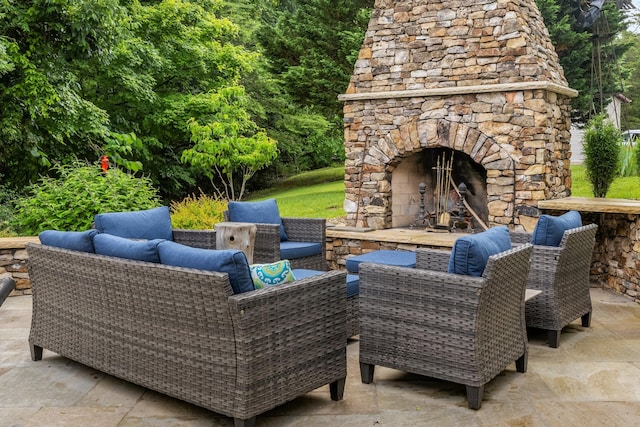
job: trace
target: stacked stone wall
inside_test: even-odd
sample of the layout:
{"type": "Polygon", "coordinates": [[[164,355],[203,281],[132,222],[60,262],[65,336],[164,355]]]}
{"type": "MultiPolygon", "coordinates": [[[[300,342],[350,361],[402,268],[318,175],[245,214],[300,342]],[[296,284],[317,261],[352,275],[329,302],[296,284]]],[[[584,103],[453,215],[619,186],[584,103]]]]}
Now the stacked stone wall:
{"type": "Polygon", "coordinates": [[[17,247],[12,248],[0,249],[0,278],[11,277],[16,281],[16,288],[12,291],[11,296],[18,295],[31,294],[31,287],[27,267],[27,263],[28,255],[22,244],[16,244],[17,247]]]}

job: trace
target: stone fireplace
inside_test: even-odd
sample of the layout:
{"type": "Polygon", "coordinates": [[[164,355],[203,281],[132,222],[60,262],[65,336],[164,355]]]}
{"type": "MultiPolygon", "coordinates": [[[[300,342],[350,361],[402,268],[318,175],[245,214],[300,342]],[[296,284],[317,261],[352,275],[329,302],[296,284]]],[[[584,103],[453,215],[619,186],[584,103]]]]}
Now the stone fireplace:
{"type": "Polygon", "coordinates": [[[347,226],[380,229],[408,226],[417,218],[420,206],[419,183],[427,184],[424,199],[427,210],[433,209],[434,179],[433,166],[439,156],[454,157],[452,177],[456,185],[463,183],[469,188],[467,199],[480,219],[489,226],[503,224],[530,229],[537,218],[537,201],[569,196],[571,184],[570,165],[570,101],[577,93],[568,87],[553,47],[534,0],[457,0],[399,1],[377,0],[347,92],[340,97],[344,104],[345,146],[345,206],[347,226]]]}

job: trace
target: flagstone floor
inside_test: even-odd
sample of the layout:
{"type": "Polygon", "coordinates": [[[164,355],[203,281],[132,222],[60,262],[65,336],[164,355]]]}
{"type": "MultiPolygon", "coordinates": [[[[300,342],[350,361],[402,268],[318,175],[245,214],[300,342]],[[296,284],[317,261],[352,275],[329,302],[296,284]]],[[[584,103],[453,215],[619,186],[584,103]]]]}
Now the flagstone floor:
{"type": "MultiPolygon", "coordinates": [[[[478,412],[467,409],[463,386],[378,367],[372,384],[362,384],[359,376],[357,339],[348,341],[348,377],[344,400],[337,402],[330,401],[328,387],[317,390],[262,415],[257,418],[256,426],[299,426],[303,427],[338,426],[571,426],[625,426],[640,425],[640,305],[607,290],[592,289],[593,311],[592,328],[581,328],[579,319],[563,330],[559,349],[547,347],[546,332],[531,330],[528,371],[524,374],[516,373],[514,364],[486,386],[482,408],[478,412]]],[[[101,373],[45,350],[43,361],[31,362],[27,342],[31,313],[31,296],[9,297],[0,308],[0,426],[126,427],[211,426],[233,426],[233,420],[101,373]]]]}

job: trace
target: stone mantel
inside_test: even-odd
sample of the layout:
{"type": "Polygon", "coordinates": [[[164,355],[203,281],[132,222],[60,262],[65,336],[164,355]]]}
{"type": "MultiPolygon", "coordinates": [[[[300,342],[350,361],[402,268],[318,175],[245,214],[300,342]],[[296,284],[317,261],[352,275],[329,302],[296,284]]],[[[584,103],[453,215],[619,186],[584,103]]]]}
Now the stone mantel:
{"type": "Polygon", "coordinates": [[[562,86],[548,81],[532,81],[528,82],[519,82],[500,84],[495,84],[464,86],[445,87],[424,89],[374,92],[350,93],[339,95],[338,99],[342,101],[368,100],[383,99],[424,97],[447,96],[488,93],[540,90],[544,90],[567,96],[572,98],[578,95],[577,91],[566,86],[562,86]]]}

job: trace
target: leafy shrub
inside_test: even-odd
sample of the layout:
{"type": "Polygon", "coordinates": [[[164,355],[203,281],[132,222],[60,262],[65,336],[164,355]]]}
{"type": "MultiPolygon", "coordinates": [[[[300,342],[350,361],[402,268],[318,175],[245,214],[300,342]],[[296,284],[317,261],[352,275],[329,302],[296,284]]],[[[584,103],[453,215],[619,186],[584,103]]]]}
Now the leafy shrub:
{"type": "Polygon", "coordinates": [[[18,201],[15,220],[16,228],[24,235],[35,235],[46,229],[52,229],[66,231],[82,231],[91,227],[95,214],[106,212],[129,211],[147,209],[160,206],[158,193],[148,178],[138,178],[113,167],[103,174],[99,166],[78,163],[73,165],[56,166],[57,178],[43,177],[39,182],[28,187],[28,197],[18,201]]]}
{"type": "Polygon", "coordinates": [[[0,237],[10,237],[16,235],[11,225],[13,222],[15,214],[15,204],[19,197],[17,192],[1,184],[0,185],[0,237]]]}
{"type": "Polygon", "coordinates": [[[226,200],[210,196],[201,193],[197,198],[195,195],[188,196],[180,202],[172,202],[170,205],[172,225],[174,228],[193,229],[213,229],[216,223],[224,221],[224,216],[223,212],[227,209],[227,202],[226,200]]]}
{"type": "Polygon", "coordinates": [[[622,144],[620,148],[620,176],[624,177],[635,176],[639,175],[638,164],[638,150],[637,146],[640,144],[631,145],[627,144],[622,144]]]}
{"type": "Polygon", "coordinates": [[[622,142],[622,134],[605,115],[599,114],[591,119],[587,124],[583,138],[583,150],[585,158],[586,175],[591,184],[594,197],[605,197],[611,184],[617,175],[620,169],[620,146],[622,142]]]}

